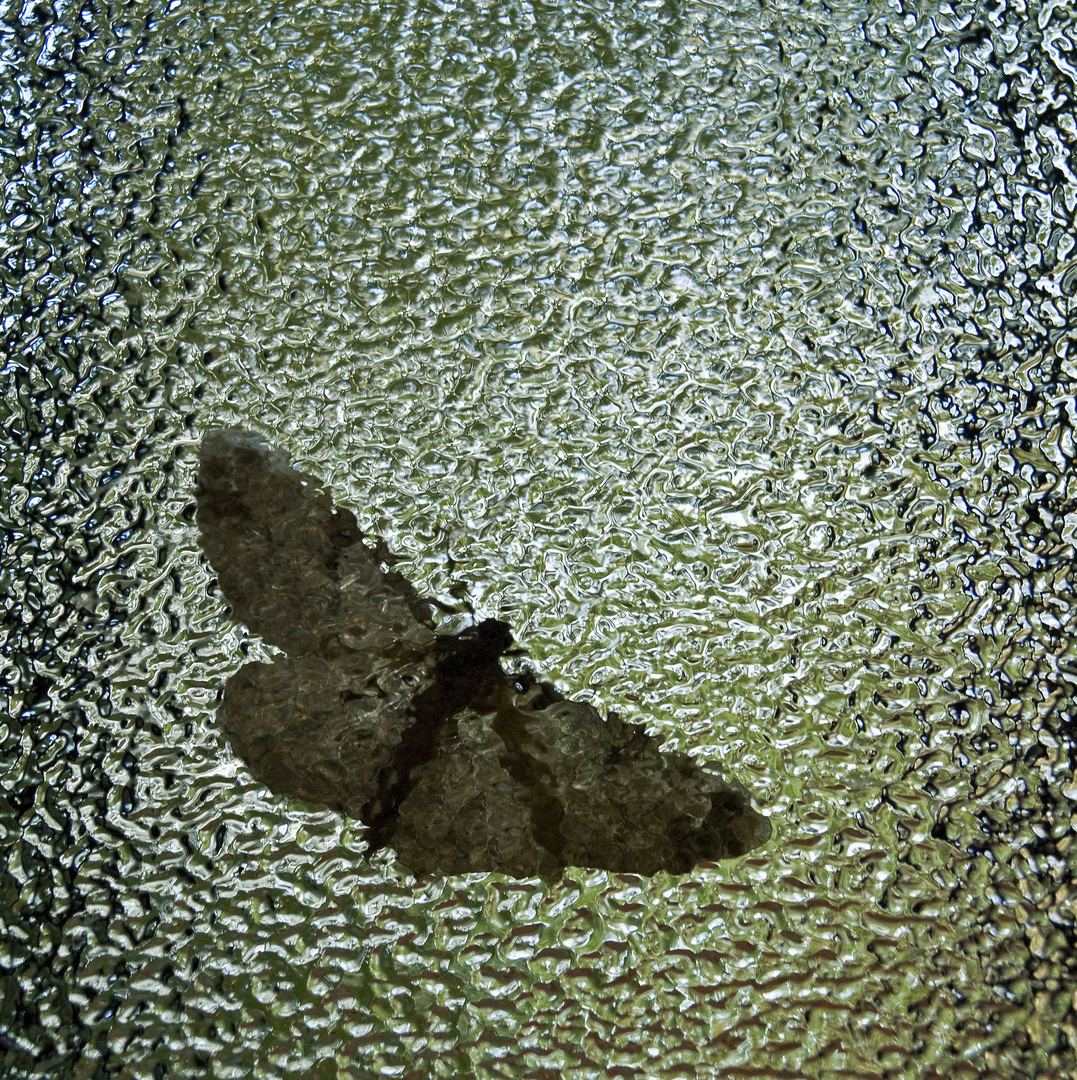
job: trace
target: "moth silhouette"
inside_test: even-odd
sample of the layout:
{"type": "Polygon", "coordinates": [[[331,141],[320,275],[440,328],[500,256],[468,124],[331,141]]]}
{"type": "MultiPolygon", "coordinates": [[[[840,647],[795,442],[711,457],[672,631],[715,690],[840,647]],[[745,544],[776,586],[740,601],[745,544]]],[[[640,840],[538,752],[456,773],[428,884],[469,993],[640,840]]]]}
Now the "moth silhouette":
{"type": "Polygon", "coordinates": [[[319,803],[366,823],[371,851],[388,846],[414,874],[485,872],[554,879],[569,865],[640,874],[687,872],[699,862],[742,855],[769,839],[770,822],[752,809],[745,789],[682,753],[664,752],[644,728],[612,716],[605,720],[589,704],[565,699],[548,682],[503,671],[501,660],[513,642],[508,625],[492,618],[454,635],[436,635],[430,606],[392,566],[388,551],[367,545],[352,513],[334,507],[317,479],[294,471],[285,455],[246,430],[211,430],[203,440],[197,491],[197,518],[202,544],[235,615],[284,654],[270,663],[248,663],[227,682],[219,717],[231,745],[257,778],[274,792],[319,803]]]}

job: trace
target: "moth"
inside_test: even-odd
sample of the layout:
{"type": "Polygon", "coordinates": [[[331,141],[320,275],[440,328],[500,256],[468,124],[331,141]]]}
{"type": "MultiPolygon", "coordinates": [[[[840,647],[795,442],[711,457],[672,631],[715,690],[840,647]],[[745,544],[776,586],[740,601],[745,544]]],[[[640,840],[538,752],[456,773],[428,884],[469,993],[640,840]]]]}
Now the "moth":
{"type": "Polygon", "coordinates": [[[247,663],[227,681],[218,717],[231,746],[257,779],[275,793],[324,805],[366,824],[370,852],[390,847],[403,867],[417,875],[498,872],[520,878],[557,879],[568,865],[644,875],[688,872],[699,863],[743,855],[769,840],[770,822],[752,808],[747,791],[713,767],[678,752],[663,751],[646,729],[562,696],[549,681],[503,669],[514,639],[506,622],[488,618],[456,634],[436,633],[431,604],[398,572],[384,544],[367,542],[351,512],[335,507],[317,479],[294,470],[285,454],[244,429],[217,429],[203,438],[196,492],[196,515],[202,545],[235,616],[282,653],[269,663],[247,663]]]}

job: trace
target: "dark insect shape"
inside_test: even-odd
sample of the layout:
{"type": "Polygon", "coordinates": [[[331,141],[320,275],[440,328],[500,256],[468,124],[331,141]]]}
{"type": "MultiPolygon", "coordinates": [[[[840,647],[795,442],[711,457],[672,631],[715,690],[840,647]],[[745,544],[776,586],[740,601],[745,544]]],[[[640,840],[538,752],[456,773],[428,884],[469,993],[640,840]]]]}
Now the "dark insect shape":
{"type": "Polygon", "coordinates": [[[509,625],[491,618],[455,635],[436,635],[429,605],[392,566],[388,552],[366,544],[351,512],[335,508],[316,478],[295,472],[285,455],[246,430],[211,430],[203,440],[197,491],[197,520],[204,548],[237,618],[284,654],[270,663],[248,663],[227,682],[219,717],[231,744],[258,780],[275,792],[319,803],[366,823],[371,851],[391,847],[404,867],[416,874],[490,872],[555,880],[568,865],[639,874],[689,872],[698,862],[741,855],[768,841],[771,824],[752,808],[744,788],[683,754],[663,751],[642,726],[600,716],[589,704],[565,699],[548,682],[504,672],[500,661],[513,643],[509,625]]]}

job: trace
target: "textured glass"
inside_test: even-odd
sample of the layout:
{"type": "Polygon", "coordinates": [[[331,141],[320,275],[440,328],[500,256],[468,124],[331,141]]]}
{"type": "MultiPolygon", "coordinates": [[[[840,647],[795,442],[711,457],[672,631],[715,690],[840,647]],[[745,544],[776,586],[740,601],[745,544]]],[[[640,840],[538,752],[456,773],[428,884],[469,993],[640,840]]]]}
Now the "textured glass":
{"type": "Polygon", "coordinates": [[[1077,1068],[1074,848],[1074,337],[1077,27],[1065,4],[536,3],[32,3],[4,5],[0,41],[3,172],[3,651],[0,1074],[6,1077],[641,1077],[1070,1078],[1077,1068]],[[394,551],[419,591],[505,621],[566,694],[644,725],[669,749],[722,764],[772,821],[772,839],[749,855],[671,877],[570,870],[556,883],[491,874],[413,878],[385,850],[367,860],[361,823],[266,789],[228,747],[216,716],[222,688],[234,671],[273,652],[232,618],[198,540],[193,493],[203,432],[228,425],[255,430],[313,475],[394,551]]]}

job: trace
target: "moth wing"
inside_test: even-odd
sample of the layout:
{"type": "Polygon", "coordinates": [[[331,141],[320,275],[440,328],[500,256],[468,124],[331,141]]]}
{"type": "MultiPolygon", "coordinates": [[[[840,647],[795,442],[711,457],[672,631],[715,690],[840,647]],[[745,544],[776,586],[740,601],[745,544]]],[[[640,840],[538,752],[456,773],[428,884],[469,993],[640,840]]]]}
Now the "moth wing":
{"type": "Polygon", "coordinates": [[[261,782],[277,793],[319,802],[356,818],[373,799],[405,731],[415,722],[410,712],[416,695],[433,682],[435,637],[427,608],[404,577],[382,569],[378,556],[365,545],[353,514],[334,507],[316,479],[293,470],[286,455],[243,429],[210,430],[203,440],[196,498],[201,541],[234,612],[250,629],[288,654],[269,664],[247,664],[226,685],[219,720],[234,749],[261,782]]]}
{"type": "Polygon", "coordinates": [[[363,809],[378,795],[380,780],[412,720],[410,709],[416,688],[430,682],[428,662],[422,656],[404,664],[384,665],[368,655],[350,653],[328,660],[316,655],[276,658],[272,664],[248,663],[229,679],[220,711],[220,722],[236,753],[245,761],[255,777],[276,793],[323,804],[346,815],[361,819],[363,809]]]}
{"type": "Polygon", "coordinates": [[[568,699],[524,714],[530,740],[529,753],[548,768],[548,788],[562,808],[556,839],[564,865],[578,865],[616,872],[649,875],[659,872],[686,873],[702,860],[716,860],[747,853],[770,837],[770,822],[752,808],[747,791],[685,755],[661,750],[659,742],[639,725],[627,724],[615,718],[605,722],[592,706],[568,699]]]}
{"type": "Polygon", "coordinates": [[[622,873],[687,873],[700,863],[744,854],[770,839],[770,822],[752,808],[747,790],[683,754],[662,751],[659,742],[638,725],[603,719],[589,704],[563,699],[536,710],[506,688],[494,712],[462,714],[456,737],[441,744],[432,760],[414,770],[414,785],[386,842],[396,850],[400,862],[416,873],[502,872],[517,877],[558,878],[565,867],[573,865],[622,873]]]}
{"type": "Polygon", "coordinates": [[[353,513],[335,508],[316,478],[294,471],[285,452],[271,448],[255,434],[237,429],[210,430],[203,439],[196,495],[198,523],[202,544],[235,615],[267,642],[295,655],[318,651],[358,613],[379,622],[378,613],[392,610],[386,625],[405,637],[432,628],[428,610],[402,576],[382,571],[373,552],[365,546],[353,513]],[[342,591],[353,593],[352,612],[342,612],[342,591]],[[343,589],[348,578],[359,585],[343,589]],[[377,596],[362,590],[372,585],[377,596]]]}
{"type": "Polygon", "coordinates": [[[490,726],[490,717],[466,711],[459,718],[454,736],[441,744],[433,758],[414,770],[414,787],[402,805],[387,843],[394,849],[401,864],[416,874],[453,874],[499,872],[518,878],[538,877],[556,881],[564,867],[536,838],[530,810],[518,787],[500,759],[505,748],[490,726]]]}

